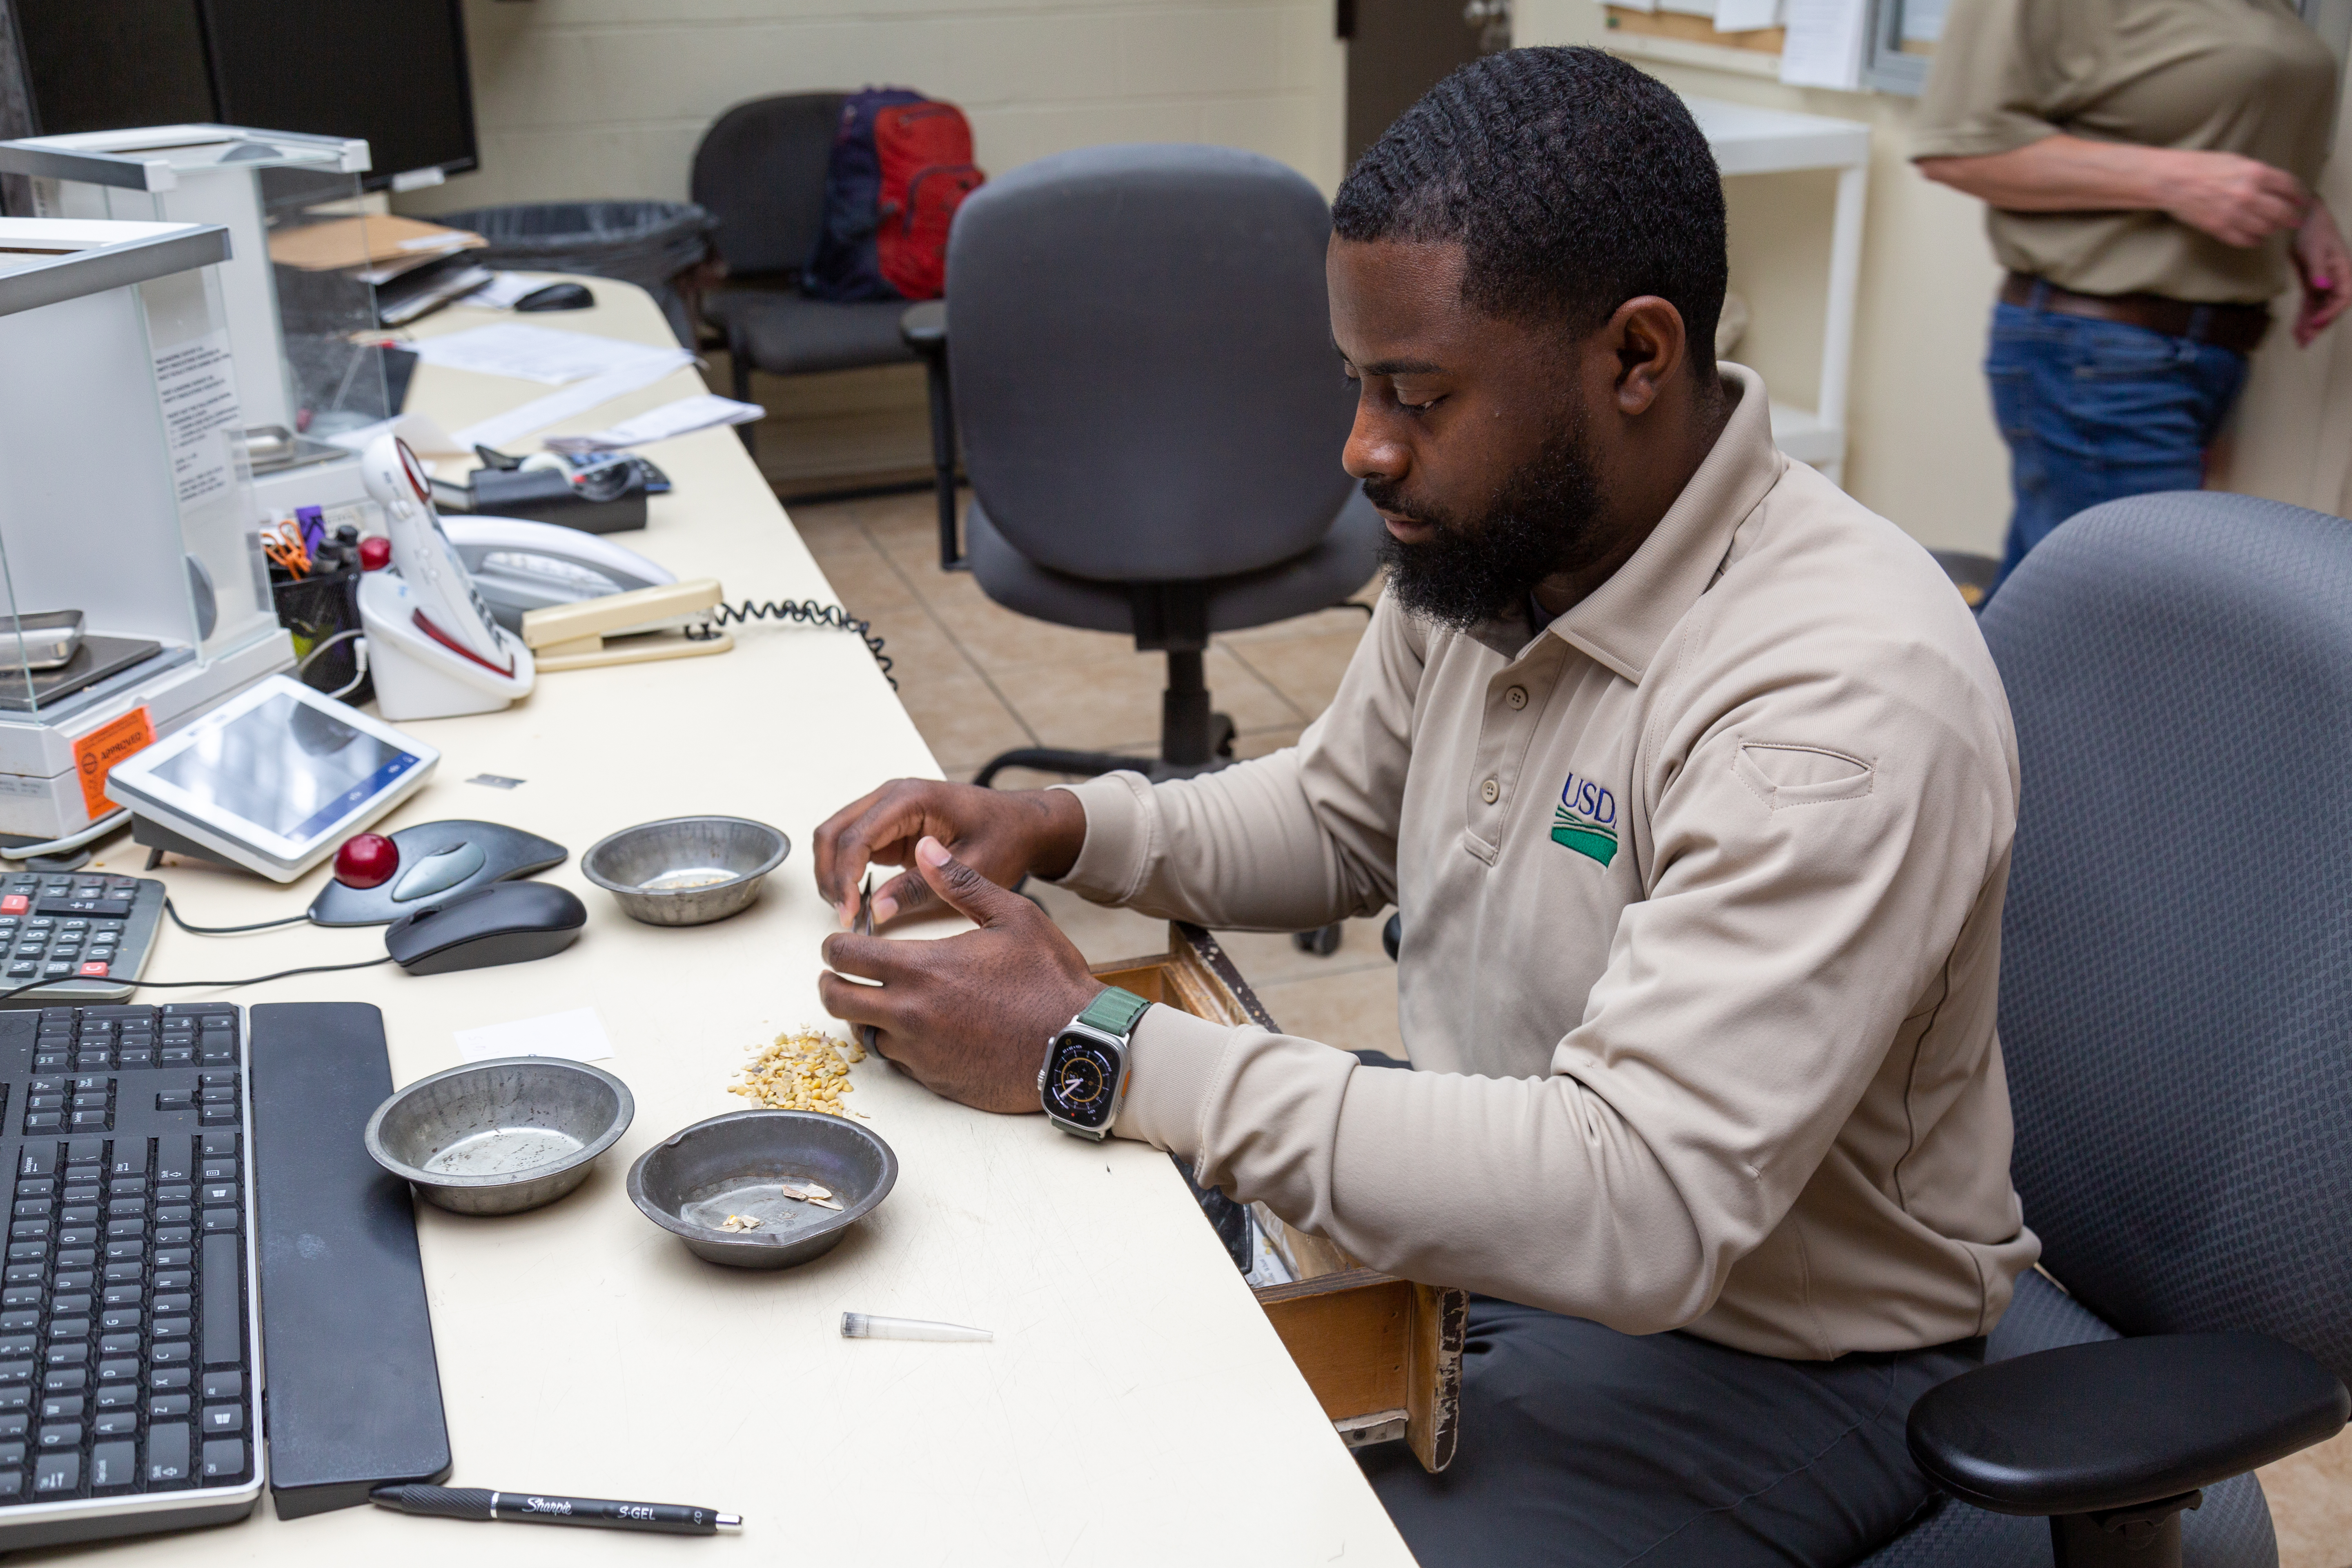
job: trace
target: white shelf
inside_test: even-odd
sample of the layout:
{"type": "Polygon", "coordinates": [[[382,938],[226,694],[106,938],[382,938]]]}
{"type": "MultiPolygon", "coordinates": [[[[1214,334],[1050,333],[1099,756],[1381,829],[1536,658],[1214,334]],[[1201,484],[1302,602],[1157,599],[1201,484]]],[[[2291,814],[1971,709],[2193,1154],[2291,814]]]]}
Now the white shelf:
{"type": "Polygon", "coordinates": [[[1868,163],[1871,127],[1863,122],[1824,116],[1770,110],[1718,100],[1685,96],[1685,101],[1715,153],[1721,173],[1727,176],[1822,168],[1855,168],[1868,163]]]}
{"type": "Polygon", "coordinates": [[[1844,433],[1842,427],[1825,421],[1815,412],[1775,401],[1769,409],[1774,443],[1790,458],[1834,471],[1844,457],[1844,433]]]}

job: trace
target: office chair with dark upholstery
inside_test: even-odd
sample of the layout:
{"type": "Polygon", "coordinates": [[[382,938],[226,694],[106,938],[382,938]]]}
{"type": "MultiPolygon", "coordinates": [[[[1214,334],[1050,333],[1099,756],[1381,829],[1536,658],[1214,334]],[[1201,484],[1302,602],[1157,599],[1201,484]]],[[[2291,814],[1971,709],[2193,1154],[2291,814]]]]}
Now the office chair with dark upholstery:
{"type": "Polygon", "coordinates": [[[971,567],[987,596],[1012,610],[1056,624],[1131,635],[1139,648],[1166,651],[1169,670],[1158,761],[1086,752],[1025,748],[993,758],[976,779],[985,784],[1006,766],[1085,775],[1139,766],[1157,779],[1195,775],[1230,757],[1232,722],[1212,712],[1202,660],[1212,634],[1292,617],[1339,603],[1371,577],[1381,521],[1339,464],[1354,404],[1331,350],[1324,269],[1328,206],[1303,176],[1258,154],[1202,145],[1133,145],[1094,148],[1041,159],[982,187],[961,206],[949,244],[952,403],[972,492],[964,524],[971,567]]]}
{"type": "Polygon", "coordinates": [[[2066,1564],[2271,1568],[2277,1557],[2267,1510],[2250,1471],[2341,1428],[2352,1352],[2352,523],[2272,502],[2218,493],[2175,493],[2107,503],[2074,518],[2028,557],[1980,618],[2012,704],[2022,765],[2022,807],[2004,918],[2000,1026],[2016,1122],[2013,1176],[2057,1287],[2032,1273],[1991,1339],[1989,1365],[1930,1392],[1913,1411],[1910,1446],[1931,1479],[1999,1513],[1946,1498],[1867,1568],[2020,1568],[2053,1563],[2053,1533],[2066,1537],[2066,1564]],[[2179,1496],[2202,1488],[2202,1507],[2179,1514],[2179,1496]]]}
{"type": "MultiPolygon", "coordinates": [[[[702,295],[701,313],[728,338],[734,397],[751,402],[752,373],[789,375],[913,362],[919,357],[901,337],[899,322],[908,307],[905,301],[839,302],[803,295],[797,282],[823,226],[827,165],[845,94],[801,93],[752,100],[727,110],[706,132],[693,155],[691,197],[719,220],[711,243],[729,270],[727,281],[702,295]]],[[[737,427],[749,447],[753,426],[737,427]]]]}

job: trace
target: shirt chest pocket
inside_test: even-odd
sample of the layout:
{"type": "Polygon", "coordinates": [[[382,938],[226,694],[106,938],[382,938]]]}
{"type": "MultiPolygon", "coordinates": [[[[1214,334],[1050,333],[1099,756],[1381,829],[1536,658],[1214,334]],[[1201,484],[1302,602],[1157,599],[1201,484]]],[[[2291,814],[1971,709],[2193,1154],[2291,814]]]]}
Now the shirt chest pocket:
{"type": "Polygon", "coordinates": [[[1856,799],[1869,795],[1874,781],[1874,761],[1832,749],[1801,743],[1742,739],[1732,767],[1741,783],[1770,810],[1856,799]]]}

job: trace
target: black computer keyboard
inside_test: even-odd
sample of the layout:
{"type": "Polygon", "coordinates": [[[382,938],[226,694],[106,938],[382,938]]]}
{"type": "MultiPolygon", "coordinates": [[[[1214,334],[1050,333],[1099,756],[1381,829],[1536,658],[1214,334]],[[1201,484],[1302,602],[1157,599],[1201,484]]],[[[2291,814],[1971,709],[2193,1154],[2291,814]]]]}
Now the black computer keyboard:
{"type": "Polygon", "coordinates": [[[14,869],[0,878],[0,992],[10,1007],[36,1006],[49,1002],[108,1003],[127,999],[152,951],[163,915],[164,884],[158,880],[88,873],[46,875],[14,869]]]}
{"type": "Polygon", "coordinates": [[[261,1483],[254,1379],[257,1363],[246,1053],[238,1010],[228,1004],[54,1007],[0,1015],[0,1156],[13,1173],[13,1205],[0,1288],[0,1550],[242,1517],[257,1501],[261,1483]]]}

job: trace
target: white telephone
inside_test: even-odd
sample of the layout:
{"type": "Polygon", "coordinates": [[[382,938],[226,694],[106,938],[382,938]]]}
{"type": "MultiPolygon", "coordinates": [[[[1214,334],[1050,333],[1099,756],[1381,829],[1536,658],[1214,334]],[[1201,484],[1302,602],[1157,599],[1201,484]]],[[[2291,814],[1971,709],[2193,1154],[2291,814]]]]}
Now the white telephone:
{"type": "Polygon", "coordinates": [[[519,637],[498,626],[430,500],[429,480],[405,443],[388,434],[373,442],[361,458],[362,482],[384,511],[392,551],[391,568],[362,574],[358,601],[380,712],[396,721],[495,711],[530,692],[537,671],[531,654],[519,637]]]}
{"type": "Polygon", "coordinates": [[[371,443],[362,458],[362,481],[385,514],[394,567],[416,598],[413,617],[434,638],[504,676],[514,673],[514,647],[503,635],[444,529],[430,497],[430,483],[407,444],[390,433],[371,443]]]}

